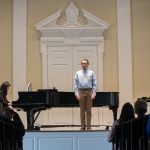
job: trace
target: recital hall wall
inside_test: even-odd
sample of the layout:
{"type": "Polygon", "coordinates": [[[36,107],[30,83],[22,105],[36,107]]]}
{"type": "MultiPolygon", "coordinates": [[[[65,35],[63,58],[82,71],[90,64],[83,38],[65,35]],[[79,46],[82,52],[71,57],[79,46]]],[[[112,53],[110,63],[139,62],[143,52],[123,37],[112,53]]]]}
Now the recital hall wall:
{"type": "MultiPolygon", "coordinates": [[[[12,0],[0,0],[0,83],[4,81],[10,81],[8,82],[12,83],[12,72],[13,70],[12,65],[13,67],[12,62],[13,54],[12,49],[13,51],[12,44],[12,11],[12,0]]],[[[9,99],[13,98],[12,97],[12,89],[11,87],[9,94],[9,99]]]]}
{"type": "Polygon", "coordinates": [[[150,63],[150,40],[150,30],[149,32],[150,25],[150,1],[148,0],[131,0],[131,7],[132,27],[132,37],[133,63],[133,85],[134,89],[133,90],[134,94],[134,98],[144,96],[150,96],[150,71],[149,67],[150,63]]]}

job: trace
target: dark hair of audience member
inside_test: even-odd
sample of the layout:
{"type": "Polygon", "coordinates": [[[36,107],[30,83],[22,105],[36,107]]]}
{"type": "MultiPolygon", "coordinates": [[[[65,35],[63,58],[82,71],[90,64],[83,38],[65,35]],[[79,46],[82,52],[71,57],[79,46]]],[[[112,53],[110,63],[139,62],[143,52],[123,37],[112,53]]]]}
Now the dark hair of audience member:
{"type": "Polygon", "coordinates": [[[144,116],[147,111],[147,102],[145,100],[141,99],[137,99],[137,100],[134,105],[134,109],[136,114],[137,114],[138,117],[140,117],[144,116]]]}
{"type": "Polygon", "coordinates": [[[0,87],[0,89],[3,93],[6,98],[8,90],[8,88],[12,85],[8,82],[6,81],[2,83],[0,87]]]}
{"type": "Polygon", "coordinates": [[[135,118],[134,111],[134,110],[133,106],[129,103],[125,103],[122,108],[119,120],[119,123],[126,122],[135,118]]]}

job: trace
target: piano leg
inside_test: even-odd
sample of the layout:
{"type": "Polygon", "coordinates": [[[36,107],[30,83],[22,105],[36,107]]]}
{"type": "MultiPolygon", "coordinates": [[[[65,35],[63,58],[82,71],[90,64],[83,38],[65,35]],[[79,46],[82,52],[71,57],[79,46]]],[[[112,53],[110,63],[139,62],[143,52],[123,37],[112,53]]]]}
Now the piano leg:
{"type": "Polygon", "coordinates": [[[118,107],[110,107],[108,108],[112,109],[114,121],[117,120],[117,115],[118,107]]]}
{"type": "Polygon", "coordinates": [[[118,107],[117,107],[113,108],[113,110],[114,120],[117,120],[117,117],[118,107]]]}
{"type": "Polygon", "coordinates": [[[45,110],[45,108],[41,107],[43,108],[33,108],[26,110],[27,120],[27,130],[35,130],[34,124],[39,115],[41,111],[41,110],[45,110]],[[38,112],[38,113],[35,117],[35,113],[38,112]]]}
{"type": "Polygon", "coordinates": [[[33,130],[34,128],[34,110],[28,110],[27,113],[27,130],[33,130]]]}

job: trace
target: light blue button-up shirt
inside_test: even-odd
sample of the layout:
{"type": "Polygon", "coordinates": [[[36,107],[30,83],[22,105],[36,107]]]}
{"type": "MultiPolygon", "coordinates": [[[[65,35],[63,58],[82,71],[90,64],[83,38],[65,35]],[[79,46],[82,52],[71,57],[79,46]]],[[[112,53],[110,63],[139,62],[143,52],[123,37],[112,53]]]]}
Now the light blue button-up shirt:
{"type": "Polygon", "coordinates": [[[81,89],[92,89],[93,93],[93,96],[96,96],[96,83],[97,85],[96,81],[96,77],[93,71],[86,69],[88,70],[81,70],[76,72],[74,79],[74,89],[75,95],[78,95],[78,90],[81,89]]]}

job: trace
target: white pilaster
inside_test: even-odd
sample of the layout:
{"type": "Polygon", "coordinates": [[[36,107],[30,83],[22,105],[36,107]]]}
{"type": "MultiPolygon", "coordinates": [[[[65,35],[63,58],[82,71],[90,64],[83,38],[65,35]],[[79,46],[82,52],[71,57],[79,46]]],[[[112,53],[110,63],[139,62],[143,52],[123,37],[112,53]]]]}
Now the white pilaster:
{"type": "Polygon", "coordinates": [[[42,64],[42,85],[43,83],[42,87],[46,89],[47,87],[48,89],[47,81],[48,83],[48,77],[47,74],[48,76],[47,69],[47,64],[48,66],[47,61],[48,61],[47,58],[48,54],[47,56],[47,48],[48,50],[46,43],[43,41],[41,41],[40,46],[41,46],[41,50],[42,64]]]}
{"type": "Polygon", "coordinates": [[[26,10],[27,0],[13,0],[13,97],[14,101],[17,97],[17,95],[18,91],[22,91],[25,90],[26,84],[26,47],[26,27],[27,23],[26,18],[26,10]]]}
{"type": "Polygon", "coordinates": [[[98,46],[98,75],[97,79],[98,81],[96,82],[100,84],[96,85],[99,87],[97,87],[98,91],[103,91],[103,85],[104,87],[103,83],[104,85],[103,78],[103,63],[104,59],[103,61],[104,51],[104,38],[101,38],[101,41],[99,45],[98,46]]]}
{"type": "Polygon", "coordinates": [[[130,0],[117,0],[117,16],[118,34],[118,56],[119,74],[119,83],[120,101],[120,105],[122,105],[126,102],[132,102],[133,95],[132,82],[132,61],[131,36],[131,21],[130,4],[130,0]]]}

